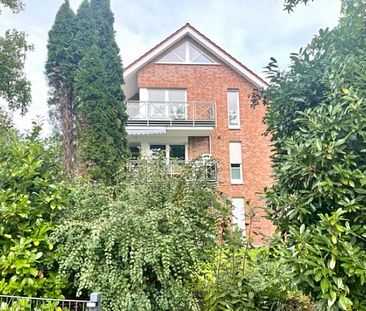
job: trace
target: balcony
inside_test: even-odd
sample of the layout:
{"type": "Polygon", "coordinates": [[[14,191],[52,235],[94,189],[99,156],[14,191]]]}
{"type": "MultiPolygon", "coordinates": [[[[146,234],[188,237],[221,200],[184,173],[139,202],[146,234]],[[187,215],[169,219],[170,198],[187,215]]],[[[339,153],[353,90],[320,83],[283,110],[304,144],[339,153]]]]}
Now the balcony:
{"type": "Polygon", "coordinates": [[[180,102],[140,101],[126,101],[128,120],[128,126],[158,126],[181,127],[214,127],[216,123],[216,107],[215,102],[202,101],[180,102]]]}
{"type": "MultiPolygon", "coordinates": [[[[187,162],[183,160],[171,159],[167,160],[164,165],[165,165],[168,176],[173,177],[178,175],[182,173],[185,167],[190,167],[194,172],[203,170],[203,176],[207,181],[217,183],[218,181],[218,166],[216,161],[212,159],[201,158],[187,163],[187,162]]],[[[130,171],[138,167],[140,163],[145,160],[130,160],[129,165],[129,169],[130,171]]],[[[154,161],[153,158],[149,160],[154,161]]],[[[159,161],[157,159],[155,161],[159,161]]]]}

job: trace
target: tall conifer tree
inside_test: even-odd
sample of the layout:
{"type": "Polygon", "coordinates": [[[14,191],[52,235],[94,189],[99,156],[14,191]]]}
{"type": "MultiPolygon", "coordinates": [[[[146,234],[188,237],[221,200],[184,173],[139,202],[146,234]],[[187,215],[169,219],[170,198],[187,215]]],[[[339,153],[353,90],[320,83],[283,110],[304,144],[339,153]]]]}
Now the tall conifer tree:
{"type": "MultiPolygon", "coordinates": [[[[75,78],[74,87],[75,96],[77,101],[77,109],[78,113],[77,122],[79,166],[84,174],[94,179],[102,179],[106,181],[111,181],[115,173],[121,165],[126,149],[126,143],[123,123],[124,119],[123,96],[121,85],[119,85],[117,95],[119,96],[119,100],[111,93],[109,73],[106,67],[106,62],[102,57],[103,51],[99,44],[101,40],[96,21],[88,1],[84,0],[79,8],[77,16],[77,31],[75,39],[75,43],[77,47],[78,66],[78,70],[75,78]],[[121,113],[122,117],[118,115],[121,113]]],[[[121,68],[121,61],[118,68],[121,68]]]]}
{"type": "Polygon", "coordinates": [[[99,36],[98,32],[91,8],[88,0],[84,0],[80,5],[77,12],[76,19],[76,32],[74,41],[75,49],[76,60],[78,64],[83,58],[87,53],[91,47],[98,44],[99,36]]]}
{"type": "Polygon", "coordinates": [[[75,173],[76,148],[75,121],[76,110],[75,112],[73,89],[73,81],[76,69],[74,40],[76,28],[76,22],[75,15],[71,9],[68,0],[65,0],[58,12],[53,26],[49,33],[48,46],[48,56],[46,64],[46,73],[51,91],[51,95],[49,101],[49,105],[51,109],[51,117],[55,122],[55,128],[58,129],[62,138],[63,148],[63,160],[65,171],[72,177],[75,173]]]}
{"type": "Polygon", "coordinates": [[[53,91],[53,96],[50,101],[61,109],[56,110],[64,140],[66,171],[75,173],[80,168],[82,172],[94,179],[103,179],[110,182],[113,175],[122,164],[128,151],[125,127],[127,119],[124,103],[124,95],[122,89],[123,80],[122,63],[114,36],[113,24],[114,20],[109,1],[91,1],[85,0],[81,3],[76,18],[69,5],[69,1],[65,0],[56,17],[55,23],[49,35],[49,56],[46,67],[47,76],[53,91]],[[71,143],[77,144],[77,150],[72,149],[72,166],[68,161],[69,150],[67,146],[71,143]],[[72,131],[72,141],[68,140],[68,131],[72,131]],[[65,118],[65,111],[70,112],[71,118],[65,118]],[[68,104],[69,110],[65,109],[64,103],[68,104]],[[64,119],[71,121],[65,125],[64,119]]]}
{"type": "Polygon", "coordinates": [[[100,48],[102,60],[105,66],[107,76],[106,77],[106,92],[108,99],[108,106],[114,116],[112,124],[109,126],[113,127],[113,136],[115,149],[116,153],[123,157],[128,153],[127,142],[127,136],[125,131],[125,127],[127,123],[127,115],[124,103],[125,97],[121,86],[124,84],[122,62],[119,53],[119,49],[115,40],[115,33],[113,25],[114,21],[114,17],[110,5],[110,0],[91,0],[90,2],[99,35],[98,46],[100,48]]]}
{"type": "Polygon", "coordinates": [[[111,181],[120,164],[120,158],[114,147],[113,127],[112,127],[114,115],[110,110],[105,108],[108,104],[108,97],[106,90],[107,74],[98,48],[95,44],[89,50],[85,56],[80,62],[78,71],[75,78],[75,93],[78,105],[78,156],[80,163],[80,168],[84,175],[96,180],[101,179],[107,181],[111,181]]]}

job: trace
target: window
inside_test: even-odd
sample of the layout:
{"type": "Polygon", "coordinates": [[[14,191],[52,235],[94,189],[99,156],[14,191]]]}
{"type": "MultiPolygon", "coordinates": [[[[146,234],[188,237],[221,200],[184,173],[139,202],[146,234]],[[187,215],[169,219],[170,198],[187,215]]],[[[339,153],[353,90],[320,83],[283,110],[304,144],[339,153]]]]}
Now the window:
{"type": "Polygon", "coordinates": [[[243,231],[243,235],[245,235],[245,203],[244,198],[232,198],[232,224],[235,229],[235,227],[243,231]]]}
{"type": "Polygon", "coordinates": [[[161,58],[158,62],[163,63],[176,63],[197,64],[215,64],[215,62],[207,55],[197,47],[190,42],[186,41],[180,45],[170,52],[161,58]]]}
{"type": "Polygon", "coordinates": [[[239,94],[238,90],[228,90],[227,95],[228,118],[228,125],[229,129],[238,129],[240,128],[240,124],[239,103],[239,94]]]}
{"type": "Polygon", "coordinates": [[[174,159],[180,161],[185,161],[186,159],[186,145],[184,144],[154,144],[150,144],[150,149],[152,158],[159,156],[157,155],[161,154],[167,158],[167,160],[172,159],[174,159]]]}
{"type": "Polygon", "coordinates": [[[234,184],[242,184],[243,182],[242,169],[242,158],[241,143],[239,142],[231,142],[229,143],[230,163],[230,167],[231,183],[234,184]]]}
{"type": "Polygon", "coordinates": [[[186,119],[186,90],[182,89],[147,89],[147,101],[149,101],[148,109],[149,117],[152,119],[182,119],[186,119]]]}
{"type": "Polygon", "coordinates": [[[160,156],[158,155],[166,156],[166,145],[155,145],[151,144],[150,146],[150,150],[152,158],[156,158],[160,156]]]}
{"type": "Polygon", "coordinates": [[[130,145],[129,148],[130,148],[131,158],[135,160],[139,158],[140,154],[140,146],[136,145],[130,145]]]}
{"type": "Polygon", "coordinates": [[[183,160],[184,162],[185,158],[185,145],[169,145],[169,155],[170,159],[174,159],[183,160]]]}

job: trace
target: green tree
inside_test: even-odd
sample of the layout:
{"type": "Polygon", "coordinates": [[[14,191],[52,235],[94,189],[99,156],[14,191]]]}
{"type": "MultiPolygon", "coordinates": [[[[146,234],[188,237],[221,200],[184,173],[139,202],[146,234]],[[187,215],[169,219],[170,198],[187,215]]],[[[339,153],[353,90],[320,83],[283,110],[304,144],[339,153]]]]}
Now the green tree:
{"type": "Polygon", "coordinates": [[[76,149],[76,142],[75,123],[76,113],[74,96],[73,91],[73,82],[76,69],[76,57],[74,41],[76,29],[76,19],[68,0],[66,0],[61,6],[58,12],[53,26],[49,33],[48,44],[48,55],[46,65],[46,73],[51,91],[51,96],[49,100],[49,105],[51,108],[51,117],[55,122],[55,128],[59,128],[63,146],[63,161],[65,170],[69,176],[75,175],[76,149]]]}
{"type": "Polygon", "coordinates": [[[220,197],[213,186],[203,179],[203,173],[196,164],[182,169],[180,176],[172,177],[167,173],[165,158],[154,161],[142,161],[139,166],[133,168],[123,176],[116,186],[108,188],[98,183],[92,183],[76,188],[71,197],[73,204],[65,211],[63,221],[55,235],[55,239],[61,247],[60,267],[74,283],[80,294],[95,290],[103,291],[103,308],[110,310],[142,311],[153,310],[197,310],[198,306],[191,287],[191,279],[198,263],[210,261],[212,250],[215,246],[218,228],[226,212],[222,208],[220,197]]]}
{"type": "Polygon", "coordinates": [[[269,215],[278,228],[278,238],[282,244],[284,254],[282,258],[291,271],[294,282],[318,301],[320,310],[366,310],[365,290],[366,270],[366,251],[365,234],[366,198],[365,194],[366,176],[365,148],[366,138],[366,94],[364,86],[366,81],[366,25],[366,3],[362,0],[342,0],[342,17],[337,27],[332,30],[321,30],[307,47],[291,55],[292,64],[287,72],[281,72],[274,59],[267,67],[272,81],[271,87],[265,93],[268,106],[266,121],[273,138],[275,149],[273,160],[277,182],[267,193],[269,215]]]}
{"type": "Polygon", "coordinates": [[[62,289],[65,285],[61,278],[57,278],[57,256],[49,237],[51,233],[55,228],[55,222],[58,214],[65,204],[65,188],[58,178],[59,164],[52,147],[38,138],[40,128],[36,126],[27,138],[20,138],[9,129],[5,134],[0,131],[0,272],[0,293],[4,294],[15,295],[60,297],[62,289]]]}
{"type": "Polygon", "coordinates": [[[105,66],[107,75],[106,86],[106,92],[108,99],[108,106],[105,108],[114,113],[114,119],[112,125],[105,125],[108,126],[112,126],[114,130],[113,137],[115,149],[120,155],[121,159],[125,158],[128,154],[127,141],[127,135],[125,129],[127,122],[127,115],[124,103],[125,97],[121,86],[124,84],[122,63],[118,46],[115,40],[115,33],[113,25],[114,21],[114,17],[110,7],[110,0],[91,0],[90,3],[92,9],[99,34],[98,45],[101,51],[101,56],[105,66]]]}
{"type": "Polygon", "coordinates": [[[113,176],[123,163],[128,152],[125,128],[127,118],[124,105],[122,66],[118,48],[114,39],[113,18],[108,1],[93,4],[86,0],[81,3],[76,18],[70,8],[68,0],[62,5],[57,15],[55,23],[49,35],[49,57],[46,68],[50,83],[54,91],[54,95],[49,102],[57,107],[56,115],[60,120],[64,143],[64,159],[66,171],[72,176],[78,173],[85,173],[90,177],[94,179],[100,178],[110,182],[113,176]],[[100,118],[96,115],[96,111],[100,114],[100,118]]]}
{"type": "MultiPolygon", "coordinates": [[[[0,96],[6,100],[10,109],[13,110],[19,109],[23,115],[26,112],[27,108],[31,101],[31,92],[30,83],[27,79],[24,72],[24,68],[26,53],[32,49],[32,46],[26,42],[26,34],[23,32],[15,30],[7,30],[4,36],[0,36],[0,96]]],[[[23,4],[21,1],[9,0],[1,0],[0,4],[11,9],[15,14],[23,9],[23,4]]]]}
{"type": "Polygon", "coordinates": [[[76,75],[74,87],[78,108],[77,128],[78,130],[78,156],[80,168],[83,175],[95,180],[100,179],[110,182],[116,174],[121,168],[121,159],[122,155],[115,145],[115,117],[114,112],[108,109],[108,93],[106,92],[107,74],[98,47],[93,45],[79,64],[79,69],[76,75]]]}
{"type": "Polygon", "coordinates": [[[78,64],[83,58],[87,53],[92,46],[97,45],[98,41],[98,32],[95,20],[88,0],[84,0],[80,5],[77,12],[76,19],[76,32],[74,42],[76,54],[76,60],[78,64]]]}

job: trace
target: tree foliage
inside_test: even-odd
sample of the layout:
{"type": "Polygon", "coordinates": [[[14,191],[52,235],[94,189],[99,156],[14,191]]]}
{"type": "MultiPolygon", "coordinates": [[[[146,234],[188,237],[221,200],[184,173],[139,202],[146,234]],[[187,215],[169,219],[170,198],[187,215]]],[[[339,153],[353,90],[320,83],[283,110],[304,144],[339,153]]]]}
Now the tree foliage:
{"type": "Polygon", "coordinates": [[[18,13],[20,11],[24,9],[24,5],[23,1],[19,0],[0,0],[0,4],[1,4],[6,7],[10,8],[14,13],[18,13]]]}
{"type": "Polygon", "coordinates": [[[46,147],[45,143],[38,138],[39,127],[35,127],[34,131],[26,138],[20,138],[10,131],[4,134],[0,131],[0,272],[0,293],[14,295],[60,297],[62,288],[65,284],[57,276],[57,268],[56,263],[57,255],[49,238],[50,234],[55,228],[55,218],[65,202],[65,190],[63,184],[59,183],[58,176],[59,166],[54,156],[53,149],[46,147]]]}
{"type": "Polygon", "coordinates": [[[127,118],[124,104],[122,63],[119,54],[119,50],[115,41],[113,25],[114,20],[108,0],[95,3],[85,0],[81,4],[75,18],[68,1],[62,5],[56,17],[55,23],[49,34],[48,59],[46,70],[50,85],[53,89],[53,96],[50,100],[51,106],[59,108],[51,110],[61,122],[61,133],[63,137],[65,167],[70,176],[74,176],[80,173],[93,179],[102,178],[110,181],[115,172],[125,159],[128,152],[125,128],[127,118]],[[103,112],[100,119],[96,116],[96,111],[103,112]]]}
{"type": "Polygon", "coordinates": [[[121,163],[126,159],[129,153],[125,128],[127,124],[127,114],[124,102],[125,98],[122,88],[124,83],[123,74],[123,68],[119,48],[115,40],[114,21],[114,17],[110,7],[110,0],[90,0],[90,5],[93,13],[99,36],[97,46],[99,47],[102,60],[104,64],[106,75],[105,88],[105,92],[107,96],[107,103],[104,108],[109,111],[108,113],[111,118],[111,124],[105,124],[105,130],[110,133],[109,137],[113,139],[113,143],[114,149],[108,152],[115,154],[113,161],[117,164],[118,157],[121,163]]]}
{"type": "Polygon", "coordinates": [[[296,6],[301,3],[305,4],[305,5],[314,0],[284,0],[284,11],[285,9],[288,13],[289,12],[293,11],[296,6]]]}
{"type": "Polygon", "coordinates": [[[281,72],[274,59],[267,67],[272,83],[265,95],[268,106],[266,121],[273,138],[275,150],[273,159],[277,182],[267,193],[270,217],[277,226],[284,253],[283,259],[292,272],[293,281],[320,303],[319,308],[323,310],[366,310],[365,290],[366,270],[365,218],[366,208],[365,192],[366,178],[365,154],[366,132],[366,94],[364,86],[366,81],[366,28],[366,3],[361,0],[344,0],[342,4],[343,14],[338,26],[332,30],[321,30],[308,46],[296,54],[291,55],[292,63],[288,72],[281,72]]]}
{"type": "MultiPolygon", "coordinates": [[[[23,32],[15,30],[7,30],[3,36],[0,36],[0,96],[6,100],[10,109],[13,110],[19,109],[24,115],[31,100],[31,95],[30,82],[28,81],[24,72],[24,68],[26,53],[32,50],[32,46],[26,42],[26,34],[23,32]]],[[[23,4],[21,1],[9,0],[2,0],[0,3],[9,8],[15,13],[16,13],[23,9],[23,4]]]]}
{"type": "Polygon", "coordinates": [[[80,168],[83,174],[95,180],[100,179],[108,181],[113,180],[114,175],[121,169],[121,154],[116,148],[113,134],[115,130],[115,121],[113,111],[105,108],[108,107],[108,95],[106,88],[107,77],[104,65],[97,47],[93,45],[82,60],[79,66],[75,81],[75,93],[78,106],[78,158],[80,162],[80,168]]]}
{"type": "Polygon", "coordinates": [[[76,69],[76,60],[74,40],[76,29],[76,21],[74,12],[71,10],[69,1],[65,1],[61,6],[57,13],[55,21],[49,33],[47,48],[48,52],[46,66],[46,74],[50,88],[50,93],[49,104],[51,108],[52,118],[56,123],[56,128],[59,128],[63,146],[63,162],[66,173],[70,176],[75,176],[76,148],[75,120],[76,116],[75,102],[73,92],[73,82],[76,69]]]}
{"type": "Polygon", "coordinates": [[[64,219],[55,236],[61,248],[61,270],[72,279],[80,294],[85,291],[98,290],[103,293],[103,308],[110,310],[129,310],[133,311],[162,310],[197,310],[198,306],[190,286],[191,277],[199,262],[205,262],[211,258],[211,252],[215,244],[217,229],[225,214],[216,191],[203,177],[199,167],[184,168],[178,177],[169,177],[164,158],[156,161],[146,161],[122,177],[118,185],[112,188],[106,188],[98,184],[90,184],[80,188],[73,193],[74,205],[64,213],[64,219]]]}
{"type": "MultiPolygon", "coordinates": [[[[111,94],[111,87],[110,70],[108,71],[104,54],[111,56],[108,45],[102,50],[98,45],[100,37],[97,27],[97,21],[94,16],[88,1],[84,1],[81,5],[78,11],[77,20],[78,30],[75,38],[78,54],[79,63],[74,83],[74,90],[77,106],[78,115],[76,120],[78,133],[78,159],[81,172],[86,176],[92,179],[101,179],[110,182],[121,167],[126,153],[126,136],[121,119],[118,114],[123,111],[121,101],[116,101],[115,94],[111,94]]],[[[109,27],[113,30],[113,24],[108,23],[109,27]]],[[[123,96],[120,84],[118,88],[123,96]]]]}

